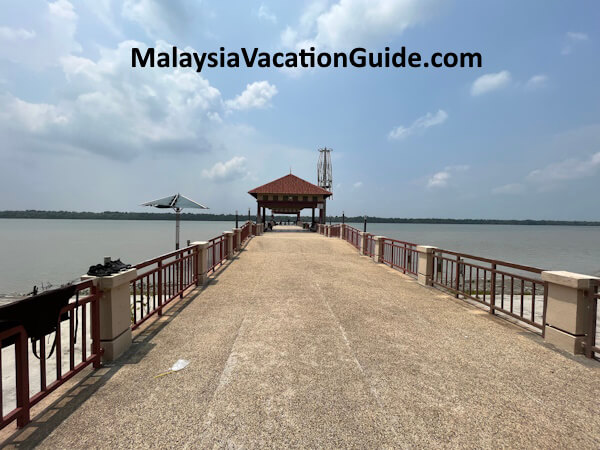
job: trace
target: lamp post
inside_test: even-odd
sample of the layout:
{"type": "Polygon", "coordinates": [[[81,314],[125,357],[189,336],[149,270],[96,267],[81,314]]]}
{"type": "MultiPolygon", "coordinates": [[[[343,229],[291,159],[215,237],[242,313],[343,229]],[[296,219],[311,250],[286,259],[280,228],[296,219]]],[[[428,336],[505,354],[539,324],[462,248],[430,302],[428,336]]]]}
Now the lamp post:
{"type": "Polygon", "coordinates": [[[363,231],[366,232],[367,230],[367,217],[365,214],[364,219],[364,227],[363,231]]]}
{"type": "Polygon", "coordinates": [[[345,224],[345,214],[343,211],[342,218],[342,224],[345,224]]]}
{"type": "Polygon", "coordinates": [[[238,211],[236,210],[235,228],[237,228],[239,227],[238,224],[239,226],[238,221],[238,211]]]}

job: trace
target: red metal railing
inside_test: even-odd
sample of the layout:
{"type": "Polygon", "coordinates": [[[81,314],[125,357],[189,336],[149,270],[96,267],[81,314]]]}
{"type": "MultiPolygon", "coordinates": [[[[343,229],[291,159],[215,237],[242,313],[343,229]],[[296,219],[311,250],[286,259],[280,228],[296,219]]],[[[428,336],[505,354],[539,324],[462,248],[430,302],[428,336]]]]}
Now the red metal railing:
{"type": "Polygon", "coordinates": [[[365,247],[364,251],[365,255],[372,257],[375,255],[375,244],[374,235],[367,233],[365,236],[365,247]]]}
{"type": "Polygon", "coordinates": [[[252,223],[250,222],[246,222],[243,226],[241,230],[241,241],[244,242],[247,240],[250,235],[250,231],[252,223]]]}
{"type": "Polygon", "coordinates": [[[232,236],[232,249],[237,251],[238,249],[239,251],[238,237],[238,233],[234,231],[233,235],[232,236]]]}
{"type": "Polygon", "coordinates": [[[330,227],[330,237],[340,237],[340,232],[341,226],[339,225],[334,225],[330,227]]]}
{"type": "Polygon", "coordinates": [[[350,243],[355,247],[360,250],[360,237],[359,230],[350,226],[346,225],[345,224],[344,231],[344,239],[350,243]]]}
{"type": "Polygon", "coordinates": [[[383,241],[383,255],[382,259],[384,263],[395,269],[399,270],[406,274],[407,273],[414,276],[417,276],[418,266],[418,258],[417,245],[412,243],[386,238],[383,241]]]}
{"type": "Polygon", "coordinates": [[[547,283],[541,280],[542,269],[445,250],[437,249],[434,252],[433,284],[436,286],[473,300],[489,307],[490,313],[499,312],[543,331],[544,327],[547,299],[547,283]],[[512,268],[515,272],[508,272],[512,268]]]}
{"type": "Polygon", "coordinates": [[[36,370],[29,366],[29,350],[27,333],[21,325],[0,333],[0,348],[5,347],[0,353],[0,430],[15,420],[19,428],[30,422],[30,409],[71,378],[89,365],[99,369],[101,356],[99,324],[99,293],[91,281],[85,281],[77,284],[75,297],[60,311],[58,325],[55,333],[54,358],[47,361],[46,336],[39,340],[39,358],[36,370]],[[6,374],[2,369],[11,365],[15,372],[6,374]],[[67,336],[67,345],[63,346],[63,335],[67,336]],[[10,347],[14,347],[14,354],[11,355],[10,347]],[[13,407],[5,414],[5,409],[13,407]],[[67,316],[67,320],[59,321],[67,316]],[[8,394],[7,400],[3,394],[8,394]],[[4,358],[5,364],[1,364],[4,358]]]}
{"type": "Polygon", "coordinates": [[[600,336],[600,321],[598,315],[599,312],[598,307],[598,302],[600,299],[600,287],[595,285],[589,292],[589,306],[590,304],[589,319],[586,340],[584,344],[585,354],[588,358],[598,358],[600,355],[600,348],[598,344],[600,336]]]}
{"type": "Polygon", "coordinates": [[[208,272],[213,271],[226,260],[227,254],[226,244],[227,245],[226,239],[224,234],[209,240],[208,253],[208,272]]]}
{"type": "Polygon", "coordinates": [[[198,251],[198,246],[191,246],[139,263],[135,267],[138,271],[138,275],[130,284],[132,329],[136,329],[140,325],[155,314],[161,315],[163,307],[178,297],[182,298],[186,290],[198,283],[197,271],[198,251]]]}

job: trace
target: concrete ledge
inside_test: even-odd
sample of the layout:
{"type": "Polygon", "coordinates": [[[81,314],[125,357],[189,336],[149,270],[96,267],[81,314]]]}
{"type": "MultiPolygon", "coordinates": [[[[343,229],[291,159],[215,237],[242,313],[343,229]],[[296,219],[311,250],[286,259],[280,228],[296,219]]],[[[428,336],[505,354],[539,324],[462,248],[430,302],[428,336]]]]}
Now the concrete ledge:
{"type": "Polygon", "coordinates": [[[101,290],[107,290],[112,289],[119,286],[123,284],[129,284],[133,279],[137,277],[137,270],[133,268],[126,271],[120,272],[109,276],[99,277],[92,276],[86,275],[81,276],[81,279],[84,280],[95,279],[94,284],[101,290]]]}
{"type": "Polygon", "coordinates": [[[548,325],[545,325],[545,341],[548,343],[553,345],[557,348],[573,354],[583,354],[582,342],[585,340],[585,336],[575,336],[548,325]]]}
{"type": "Polygon", "coordinates": [[[542,274],[542,279],[547,282],[556,284],[576,289],[588,289],[593,286],[600,284],[600,278],[582,274],[565,271],[544,271],[542,274]]]}
{"type": "Polygon", "coordinates": [[[418,273],[417,276],[417,280],[419,284],[427,286],[433,286],[433,281],[432,277],[421,273],[418,273]]]}
{"type": "Polygon", "coordinates": [[[422,253],[434,253],[432,252],[438,248],[438,247],[433,246],[421,245],[417,245],[416,250],[417,248],[417,252],[422,253]]]}
{"type": "Polygon", "coordinates": [[[120,357],[130,346],[132,341],[132,333],[130,328],[127,328],[122,334],[115,338],[111,340],[101,340],[100,343],[101,346],[104,351],[102,357],[102,361],[113,361],[120,357]]]}

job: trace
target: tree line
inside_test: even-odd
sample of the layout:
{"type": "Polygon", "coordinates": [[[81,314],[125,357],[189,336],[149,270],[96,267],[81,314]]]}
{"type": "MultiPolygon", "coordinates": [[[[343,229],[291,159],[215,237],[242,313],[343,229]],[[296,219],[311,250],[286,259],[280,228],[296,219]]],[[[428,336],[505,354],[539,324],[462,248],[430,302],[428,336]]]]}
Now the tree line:
{"type": "MultiPolygon", "coordinates": [[[[105,220],[174,220],[173,212],[156,213],[146,212],[123,212],[115,211],[93,212],[61,211],[29,210],[18,211],[14,210],[0,211],[0,218],[17,219],[62,219],[105,220]]],[[[402,223],[425,224],[473,224],[522,225],[561,225],[584,226],[600,226],[600,221],[525,220],[497,219],[462,219],[440,218],[393,218],[366,216],[367,223],[402,223]]],[[[181,213],[181,221],[235,221],[236,214],[181,213]]],[[[343,220],[348,223],[363,223],[365,216],[327,216],[327,223],[339,223],[343,220]]],[[[281,216],[277,215],[274,220],[279,221],[295,220],[293,216],[281,216]]],[[[248,214],[239,214],[238,219],[241,223],[248,219],[248,214]]],[[[300,216],[303,221],[310,222],[311,216],[300,216]]],[[[249,216],[253,221],[256,216],[249,216]]]]}

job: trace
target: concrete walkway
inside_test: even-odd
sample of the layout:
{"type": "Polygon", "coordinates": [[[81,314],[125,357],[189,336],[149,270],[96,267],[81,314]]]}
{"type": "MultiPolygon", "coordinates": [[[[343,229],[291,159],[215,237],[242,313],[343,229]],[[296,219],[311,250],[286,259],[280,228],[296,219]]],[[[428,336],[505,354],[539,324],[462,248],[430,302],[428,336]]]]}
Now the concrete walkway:
{"type": "Polygon", "coordinates": [[[184,299],[158,331],[146,330],[123,360],[96,376],[98,386],[92,395],[62,420],[40,446],[48,448],[178,447],[481,447],[600,448],[600,365],[581,357],[573,358],[548,348],[537,336],[431,288],[420,287],[415,281],[357,254],[356,250],[345,242],[310,233],[273,232],[252,240],[244,251],[193,299],[184,299]],[[181,358],[192,361],[182,372],[154,379],[181,358]]]}

